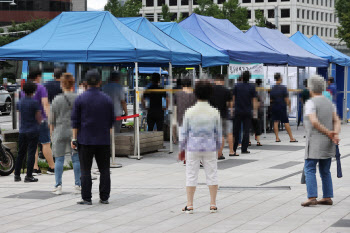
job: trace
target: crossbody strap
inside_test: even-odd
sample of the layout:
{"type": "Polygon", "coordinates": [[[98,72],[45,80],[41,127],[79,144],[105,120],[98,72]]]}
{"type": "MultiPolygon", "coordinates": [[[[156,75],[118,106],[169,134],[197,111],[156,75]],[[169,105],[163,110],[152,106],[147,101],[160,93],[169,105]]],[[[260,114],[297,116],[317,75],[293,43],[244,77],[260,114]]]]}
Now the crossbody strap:
{"type": "Polygon", "coordinates": [[[68,98],[64,93],[63,95],[70,108],[71,109],[72,109],[72,105],[68,98]]]}

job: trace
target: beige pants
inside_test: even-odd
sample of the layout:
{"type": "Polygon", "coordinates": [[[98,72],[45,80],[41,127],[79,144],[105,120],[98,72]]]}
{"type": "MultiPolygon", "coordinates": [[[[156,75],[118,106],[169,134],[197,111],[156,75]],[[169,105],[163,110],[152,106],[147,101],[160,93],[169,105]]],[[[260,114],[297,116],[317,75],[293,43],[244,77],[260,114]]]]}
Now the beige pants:
{"type": "Polygon", "coordinates": [[[200,167],[200,161],[202,161],[204,169],[206,176],[207,185],[218,185],[217,170],[217,156],[216,152],[186,152],[186,186],[197,186],[198,175],[200,167]]]}

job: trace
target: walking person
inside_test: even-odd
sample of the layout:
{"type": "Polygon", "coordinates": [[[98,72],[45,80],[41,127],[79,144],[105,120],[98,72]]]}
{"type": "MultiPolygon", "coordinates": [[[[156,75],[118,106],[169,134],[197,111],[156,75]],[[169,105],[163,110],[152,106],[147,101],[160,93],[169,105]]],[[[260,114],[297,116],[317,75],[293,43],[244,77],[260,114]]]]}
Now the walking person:
{"type": "Polygon", "coordinates": [[[335,82],[334,77],[329,77],[327,81],[328,86],[327,91],[331,94],[332,98],[334,104],[337,104],[337,87],[335,82]]]}
{"type": "Polygon", "coordinates": [[[181,151],[185,151],[186,161],[186,178],[187,206],[181,210],[187,213],[193,213],[193,200],[196,189],[201,160],[203,164],[211,197],[210,206],[210,212],[217,212],[216,199],[218,187],[217,168],[217,151],[220,149],[222,141],[222,134],[220,114],[218,110],[211,106],[208,102],[211,94],[212,88],[209,82],[202,80],[197,83],[195,89],[195,94],[198,100],[196,104],[185,112],[184,120],[180,135],[180,147],[181,151]]]}
{"type": "Polygon", "coordinates": [[[110,158],[111,154],[110,145],[110,133],[115,121],[115,115],[113,103],[110,97],[100,91],[101,77],[98,71],[94,69],[87,72],[86,77],[88,88],[85,92],[76,98],[72,113],[73,138],[71,143],[72,149],[78,149],[81,171],[81,190],[82,200],[76,204],[87,205],[92,205],[92,197],[91,190],[92,186],[91,175],[91,169],[94,156],[100,173],[100,184],[99,189],[100,199],[100,203],[105,204],[109,203],[111,185],[110,174],[110,158]]]}
{"type": "MultiPolygon", "coordinates": [[[[257,146],[262,146],[261,142],[260,141],[260,136],[262,133],[262,127],[263,123],[262,120],[264,116],[263,111],[264,111],[264,107],[265,93],[263,90],[258,90],[257,93],[257,108],[254,110],[253,111],[252,126],[255,137],[255,139],[257,142],[257,146]]],[[[261,88],[262,81],[261,79],[257,79],[256,82],[256,88],[261,88]]]]}
{"type": "MultiPolygon", "coordinates": [[[[51,141],[50,136],[50,131],[48,126],[48,122],[47,120],[50,112],[50,108],[48,100],[48,94],[46,88],[41,84],[42,74],[42,70],[34,70],[29,73],[28,77],[28,81],[31,81],[35,83],[37,87],[36,91],[32,98],[35,100],[37,100],[40,105],[41,112],[42,116],[42,121],[39,128],[39,142],[42,146],[42,151],[46,160],[48,163],[49,167],[47,171],[47,174],[53,175],[55,166],[52,154],[51,146],[50,145],[51,141]]],[[[33,175],[41,175],[41,171],[38,165],[38,149],[35,155],[35,161],[34,166],[33,175]]],[[[21,97],[25,96],[23,91],[21,97]]]]}
{"type": "MultiPolygon", "coordinates": [[[[252,112],[257,110],[257,94],[254,85],[250,84],[249,82],[251,75],[249,71],[245,71],[242,75],[243,82],[235,85],[233,92],[233,98],[235,109],[235,127],[234,125],[235,133],[235,138],[238,139],[241,131],[241,127],[243,124],[243,133],[242,144],[241,148],[242,154],[249,154],[248,148],[249,144],[249,139],[250,127],[252,119],[252,112]]],[[[238,140],[235,140],[234,149],[234,153],[236,153],[238,146],[238,140]]]]}
{"type": "Polygon", "coordinates": [[[61,87],[61,83],[60,81],[61,77],[65,71],[61,68],[55,68],[53,78],[54,76],[54,80],[51,80],[45,83],[44,86],[46,89],[48,94],[48,98],[49,104],[51,104],[55,97],[60,94],[64,92],[63,91],[61,87]]]}
{"type": "Polygon", "coordinates": [[[276,138],[276,142],[281,142],[280,138],[279,137],[279,123],[285,124],[285,128],[290,138],[290,143],[298,142],[293,136],[289,122],[287,109],[287,105],[289,109],[289,113],[291,110],[291,103],[289,99],[288,94],[287,88],[283,85],[282,84],[282,77],[280,73],[275,73],[274,77],[276,84],[272,88],[270,92],[271,109],[272,115],[272,119],[274,123],[274,131],[276,138]]]}
{"type": "Polygon", "coordinates": [[[23,86],[23,90],[25,95],[18,103],[19,119],[20,123],[19,134],[19,140],[18,145],[19,147],[18,154],[15,165],[15,172],[14,181],[17,182],[21,181],[20,172],[23,162],[26,156],[28,156],[27,163],[27,172],[25,177],[24,182],[36,182],[39,180],[33,177],[33,170],[35,158],[35,154],[39,138],[39,126],[41,122],[41,111],[40,104],[36,100],[32,98],[37,88],[36,84],[28,80],[23,86]]]}
{"type": "Polygon", "coordinates": [[[152,76],[152,83],[149,87],[145,92],[142,98],[142,105],[144,109],[147,109],[147,119],[148,131],[153,131],[155,124],[157,128],[157,131],[163,131],[164,119],[164,111],[167,109],[168,105],[168,99],[165,91],[163,92],[161,91],[163,88],[160,87],[160,74],[158,73],[153,73],[152,76]],[[165,109],[163,106],[163,99],[166,99],[166,104],[165,109]],[[149,106],[147,108],[146,105],[146,98],[149,102],[149,106]],[[155,92],[147,91],[147,90],[161,90],[155,92]]]}
{"type": "MultiPolygon", "coordinates": [[[[120,80],[120,72],[118,71],[113,71],[111,74],[110,79],[108,83],[102,87],[102,91],[108,95],[112,100],[114,104],[115,116],[116,117],[124,116],[128,115],[128,113],[126,99],[125,93],[122,84],[121,86],[119,82],[120,80]]],[[[115,134],[116,134],[120,133],[122,125],[122,120],[120,121],[116,121],[114,126],[114,130],[115,134]]]]}
{"type": "Polygon", "coordinates": [[[63,93],[55,97],[52,103],[49,121],[52,141],[52,150],[55,157],[55,187],[53,193],[58,195],[62,194],[62,177],[65,158],[66,154],[71,156],[75,178],[74,189],[76,193],[81,193],[81,183],[80,178],[81,174],[80,167],[79,156],[77,151],[71,148],[72,133],[71,124],[71,116],[73,105],[77,96],[74,92],[74,77],[69,73],[63,73],[60,81],[63,93]]]}
{"type": "Polygon", "coordinates": [[[223,136],[223,141],[221,147],[218,152],[218,160],[224,160],[225,156],[223,155],[223,151],[225,143],[225,139],[227,139],[229,146],[229,156],[238,156],[234,151],[233,125],[233,121],[228,119],[229,108],[232,108],[232,94],[229,89],[225,87],[225,80],[224,75],[218,74],[215,79],[212,94],[210,98],[210,103],[214,108],[218,109],[220,113],[222,126],[223,136]]]}
{"type": "Polygon", "coordinates": [[[336,151],[336,146],[339,142],[339,136],[341,125],[336,109],[333,103],[322,94],[325,87],[325,83],[323,77],[316,75],[309,79],[308,84],[312,98],[305,103],[304,116],[304,122],[307,138],[306,136],[305,159],[305,167],[304,167],[306,179],[307,193],[308,200],[302,203],[302,206],[307,206],[320,204],[323,205],[332,205],[333,191],[332,181],[330,169],[332,161],[332,157],[335,157],[336,151]],[[318,193],[316,177],[316,165],[319,164],[319,170],[322,182],[323,198],[317,202],[318,193]]]}

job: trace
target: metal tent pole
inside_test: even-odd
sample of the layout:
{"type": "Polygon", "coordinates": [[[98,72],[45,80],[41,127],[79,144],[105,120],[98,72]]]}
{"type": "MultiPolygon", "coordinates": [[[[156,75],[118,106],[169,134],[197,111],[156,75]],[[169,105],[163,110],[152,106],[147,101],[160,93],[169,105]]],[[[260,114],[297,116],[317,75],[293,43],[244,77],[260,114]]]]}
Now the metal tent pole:
{"type": "Polygon", "coordinates": [[[223,74],[223,66],[221,64],[221,74],[223,74]]]}
{"type": "Polygon", "coordinates": [[[192,86],[194,89],[195,86],[196,74],[196,70],[197,69],[193,68],[193,77],[192,86]]]}
{"type": "Polygon", "coordinates": [[[348,77],[348,71],[349,67],[344,67],[345,71],[344,69],[344,96],[343,100],[344,98],[343,107],[343,122],[346,123],[347,123],[347,93],[348,77]]]}
{"type": "MultiPolygon", "coordinates": [[[[265,99],[263,101],[264,109],[263,107],[264,113],[263,111],[264,116],[263,119],[264,117],[263,121],[264,119],[264,136],[266,139],[266,133],[267,135],[266,128],[266,114],[267,116],[265,103],[266,101],[267,95],[265,95],[265,99]]],[[[264,90],[265,94],[267,93],[266,88],[266,82],[268,78],[268,66],[266,66],[266,72],[265,79],[263,85],[264,90]]]]}
{"type": "Polygon", "coordinates": [[[202,75],[203,71],[202,72],[202,67],[203,66],[199,65],[199,79],[202,79],[202,75]]]}
{"type": "Polygon", "coordinates": [[[169,153],[173,153],[173,126],[172,128],[173,122],[173,116],[172,118],[173,110],[173,90],[172,92],[173,87],[173,83],[172,66],[171,62],[169,62],[169,71],[170,89],[170,107],[169,111],[170,123],[170,149],[169,153]]]}

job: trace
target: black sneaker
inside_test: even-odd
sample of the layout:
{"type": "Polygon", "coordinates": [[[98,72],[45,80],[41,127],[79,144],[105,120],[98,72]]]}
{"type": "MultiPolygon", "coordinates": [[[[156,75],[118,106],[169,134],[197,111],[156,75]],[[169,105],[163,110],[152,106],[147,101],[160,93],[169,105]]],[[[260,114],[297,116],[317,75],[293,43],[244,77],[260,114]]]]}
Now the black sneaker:
{"type": "Polygon", "coordinates": [[[225,158],[222,154],[218,159],[219,160],[225,160],[225,158]]]}
{"type": "Polygon", "coordinates": [[[92,202],[90,201],[80,200],[82,201],[77,202],[77,204],[82,205],[92,205],[92,202]]]}
{"type": "Polygon", "coordinates": [[[14,177],[14,181],[16,182],[20,182],[21,181],[21,177],[16,175],[14,177]]]}
{"type": "Polygon", "coordinates": [[[37,176],[42,174],[40,167],[39,169],[33,169],[33,173],[32,174],[33,176],[37,176]]]}
{"type": "Polygon", "coordinates": [[[245,154],[250,154],[250,151],[243,151],[240,153],[245,154]]]}
{"type": "Polygon", "coordinates": [[[109,201],[107,200],[103,201],[103,200],[98,201],[102,204],[109,204],[109,201]]]}
{"type": "Polygon", "coordinates": [[[48,168],[47,173],[47,174],[52,175],[54,175],[55,174],[54,169],[50,168],[48,168]]]}
{"type": "Polygon", "coordinates": [[[24,180],[25,183],[32,182],[38,182],[38,179],[33,177],[34,176],[30,177],[26,176],[24,180]]]}

